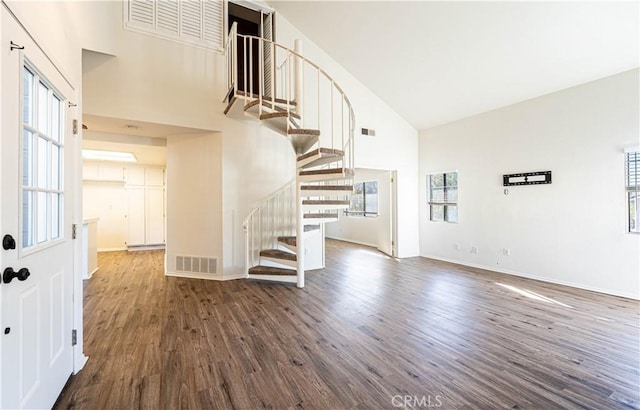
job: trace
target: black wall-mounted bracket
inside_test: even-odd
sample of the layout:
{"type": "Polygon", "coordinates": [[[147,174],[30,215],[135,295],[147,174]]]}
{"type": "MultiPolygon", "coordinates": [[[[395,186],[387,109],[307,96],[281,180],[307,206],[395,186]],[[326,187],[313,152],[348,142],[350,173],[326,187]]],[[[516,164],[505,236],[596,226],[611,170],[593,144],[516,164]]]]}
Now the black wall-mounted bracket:
{"type": "Polygon", "coordinates": [[[552,171],[540,171],[538,172],[529,172],[523,173],[507,174],[503,175],[503,186],[535,185],[544,184],[552,184],[552,171]]]}
{"type": "Polygon", "coordinates": [[[17,44],[12,41],[10,43],[10,50],[12,51],[16,49],[21,50],[25,49],[24,48],[24,46],[21,46],[17,44]]]}

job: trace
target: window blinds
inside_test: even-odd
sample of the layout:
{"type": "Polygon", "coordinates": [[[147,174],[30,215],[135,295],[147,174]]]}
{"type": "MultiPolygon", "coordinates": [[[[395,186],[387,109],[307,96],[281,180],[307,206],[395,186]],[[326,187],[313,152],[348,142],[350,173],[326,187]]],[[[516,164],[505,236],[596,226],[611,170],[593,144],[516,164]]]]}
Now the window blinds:
{"type": "Polygon", "coordinates": [[[640,152],[627,152],[626,155],[626,184],[627,190],[640,190],[640,171],[639,167],[640,159],[640,152]]]}

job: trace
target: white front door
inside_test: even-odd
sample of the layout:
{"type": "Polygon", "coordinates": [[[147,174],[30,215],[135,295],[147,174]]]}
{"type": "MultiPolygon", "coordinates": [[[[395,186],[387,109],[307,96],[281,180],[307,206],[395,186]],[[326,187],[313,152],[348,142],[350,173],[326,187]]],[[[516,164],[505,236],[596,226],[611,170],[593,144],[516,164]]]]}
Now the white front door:
{"type": "Polygon", "coordinates": [[[0,285],[0,408],[51,408],[73,369],[72,329],[73,325],[73,254],[71,221],[73,217],[73,159],[69,148],[72,140],[68,102],[73,90],[38,47],[1,5],[0,75],[1,79],[0,132],[0,236],[10,235],[15,241],[15,249],[7,239],[0,250],[0,271],[2,278],[0,285]],[[12,51],[11,42],[16,45],[12,51]]]}

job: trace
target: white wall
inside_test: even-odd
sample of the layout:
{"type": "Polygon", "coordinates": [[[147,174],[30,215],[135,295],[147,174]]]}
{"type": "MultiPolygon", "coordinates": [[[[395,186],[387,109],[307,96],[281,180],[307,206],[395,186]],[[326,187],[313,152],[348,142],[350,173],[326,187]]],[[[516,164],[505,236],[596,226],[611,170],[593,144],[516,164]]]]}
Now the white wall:
{"type": "Polygon", "coordinates": [[[420,143],[420,249],[421,255],[633,298],[640,298],[640,236],[626,233],[624,178],[624,147],[639,144],[639,73],[637,69],[421,132],[420,143]],[[459,170],[459,224],[430,223],[426,201],[426,173],[459,170]],[[509,195],[503,195],[502,174],[544,170],[553,171],[553,182],[549,185],[509,187],[509,195]],[[478,246],[478,254],[470,254],[471,246],[478,246]],[[510,249],[510,256],[503,255],[503,249],[510,249]],[[460,250],[454,250],[454,244],[460,244],[460,250]]]}
{"type": "MultiPolygon", "coordinates": [[[[418,205],[418,132],[387,105],[334,60],[324,51],[318,47],[280,15],[276,15],[276,34],[278,42],[293,49],[294,39],[301,39],[303,44],[303,55],[318,64],[330,74],[344,90],[354,107],[356,123],[355,167],[362,168],[397,170],[398,213],[398,257],[417,256],[419,252],[418,205]],[[376,131],[376,137],[359,135],[360,128],[370,128],[376,131]]],[[[384,63],[382,61],[373,61],[366,64],[384,63]]]]}
{"type": "MultiPolygon", "coordinates": [[[[377,247],[380,240],[379,236],[380,230],[379,226],[382,222],[381,218],[388,217],[388,215],[382,215],[375,217],[347,216],[340,210],[338,222],[326,224],[326,236],[331,238],[377,247]]],[[[354,182],[364,182],[377,181],[379,186],[387,180],[389,171],[384,171],[357,169],[354,178],[354,182]]],[[[383,197],[378,199],[382,201],[383,197]]]]}
{"type": "Polygon", "coordinates": [[[127,210],[127,194],[124,182],[111,182],[83,181],[83,214],[85,219],[95,218],[99,218],[97,225],[97,243],[98,251],[126,250],[127,232],[126,218],[127,210]]]}
{"type": "MultiPolygon", "coordinates": [[[[222,146],[222,137],[217,133],[199,134],[170,136],[167,140],[167,209],[167,240],[166,269],[168,274],[177,274],[175,261],[177,256],[194,256],[220,259],[222,255],[222,187],[222,168],[221,164],[222,146]]],[[[220,279],[222,274],[210,276],[220,279]]]]}
{"type": "Polygon", "coordinates": [[[283,186],[295,177],[295,156],[290,144],[285,138],[268,130],[256,123],[243,123],[236,120],[228,120],[225,124],[225,130],[222,134],[222,177],[223,193],[224,255],[223,259],[225,275],[239,276],[244,272],[245,262],[245,233],[243,229],[244,220],[260,201],[283,186]]]}

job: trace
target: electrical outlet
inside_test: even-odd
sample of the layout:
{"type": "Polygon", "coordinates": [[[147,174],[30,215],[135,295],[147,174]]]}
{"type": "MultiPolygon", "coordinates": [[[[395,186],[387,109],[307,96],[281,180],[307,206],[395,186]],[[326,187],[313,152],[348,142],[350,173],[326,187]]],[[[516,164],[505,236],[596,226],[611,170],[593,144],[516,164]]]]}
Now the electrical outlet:
{"type": "Polygon", "coordinates": [[[506,248],[503,248],[502,252],[504,256],[510,256],[510,249],[506,248]]]}
{"type": "Polygon", "coordinates": [[[456,250],[460,250],[460,244],[458,243],[454,243],[453,245],[453,249],[456,250]]]}
{"type": "Polygon", "coordinates": [[[478,247],[476,246],[472,246],[471,249],[470,253],[471,252],[473,254],[477,254],[478,252],[478,247]]]}

